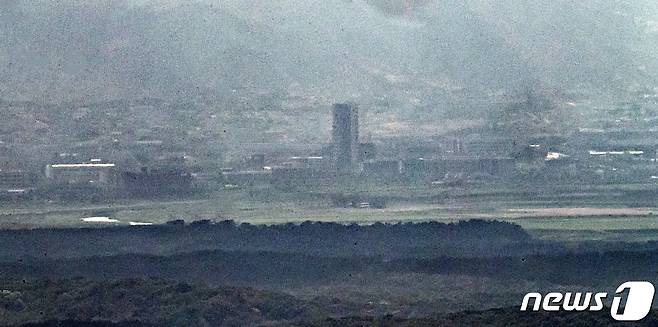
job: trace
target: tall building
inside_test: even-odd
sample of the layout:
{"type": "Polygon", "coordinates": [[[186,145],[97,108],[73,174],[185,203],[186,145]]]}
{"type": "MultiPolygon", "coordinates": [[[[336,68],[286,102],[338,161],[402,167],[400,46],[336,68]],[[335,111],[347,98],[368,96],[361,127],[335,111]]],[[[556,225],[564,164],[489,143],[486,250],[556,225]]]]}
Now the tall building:
{"type": "Polygon", "coordinates": [[[358,161],[359,156],[358,107],[353,104],[333,104],[333,130],[332,134],[333,138],[334,155],[334,159],[336,163],[336,168],[340,171],[352,171],[358,161]]]}

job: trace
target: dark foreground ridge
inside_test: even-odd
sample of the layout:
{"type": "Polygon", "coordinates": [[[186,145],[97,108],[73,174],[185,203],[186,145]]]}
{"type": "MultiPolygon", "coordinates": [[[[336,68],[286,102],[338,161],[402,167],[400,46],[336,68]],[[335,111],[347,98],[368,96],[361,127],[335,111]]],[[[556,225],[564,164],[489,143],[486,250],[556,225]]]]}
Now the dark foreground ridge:
{"type": "Polygon", "coordinates": [[[69,320],[51,320],[43,322],[37,323],[29,323],[21,325],[19,326],[23,327],[155,327],[156,325],[133,321],[123,322],[95,321],[81,321],[73,320],[67,319],[69,320]]]}
{"type": "Polygon", "coordinates": [[[407,319],[390,316],[376,318],[372,317],[359,317],[329,318],[322,321],[297,323],[292,325],[298,327],[360,327],[364,326],[401,327],[459,326],[493,326],[497,327],[510,326],[656,326],[658,322],[658,311],[654,310],[644,319],[638,323],[618,322],[610,317],[609,311],[604,310],[596,312],[521,312],[515,307],[509,308],[493,309],[482,311],[466,311],[429,318],[417,318],[407,319]]]}
{"type": "Polygon", "coordinates": [[[0,231],[0,325],[35,323],[66,326],[102,324],[185,326],[299,325],[304,326],[408,326],[503,325],[545,321],[550,325],[559,325],[563,321],[582,321],[586,325],[613,323],[601,313],[552,314],[516,312],[512,307],[518,305],[526,292],[548,292],[560,289],[614,292],[615,287],[627,280],[654,280],[658,269],[658,251],[654,242],[618,243],[615,248],[585,252],[580,247],[537,241],[515,224],[477,220],[450,224],[432,223],[404,224],[344,225],[332,223],[311,223],[265,226],[236,224],[231,221],[159,226],[82,229],[49,229],[0,231]],[[496,307],[513,309],[464,312],[468,309],[482,310],[496,307]]]}
{"type": "Polygon", "coordinates": [[[213,288],[153,279],[134,279],[111,282],[96,282],[79,279],[74,280],[40,281],[24,283],[20,281],[9,283],[4,286],[12,289],[11,294],[6,290],[0,299],[0,319],[6,324],[40,323],[33,326],[56,326],[58,321],[63,326],[69,326],[68,322],[73,322],[81,326],[115,326],[110,323],[122,323],[116,326],[228,326],[251,325],[274,321],[298,321],[317,318],[326,314],[318,305],[306,302],[285,294],[243,288],[225,287],[213,288]]]}
{"type": "MultiPolygon", "coordinates": [[[[628,326],[629,324],[614,321],[610,316],[608,308],[597,312],[520,312],[517,307],[510,307],[478,311],[472,310],[418,318],[400,317],[392,315],[376,316],[354,316],[336,317],[323,305],[315,301],[304,301],[277,292],[259,291],[247,288],[224,287],[212,288],[152,279],[143,280],[135,279],[110,282],[95,282],[80,279],[11,284],[16,290],[11,298],[4,294],[0,309],[0,314],[5,326],[58,327],[106,327],[189,326],[289,326],[303,327],[412,326],[628,326]]],[[[653,310],[648,317],[632,326],[655,326],[658,322],[658,310],[653,310]]]]}
{"type": "Polygon", "coordinates": [[[658,250],[648,251],[621,251],[594,253],[492,257],[460,258],[440,256],[433,258],[408,258],[391,260],[378,256],[327,257],[295,253],[229,251],[210,250],[165,256],[130,254],[60,259],[32,259],[9,262],[0,262],[0,275],[6,278],[49,279],[74,278],[87,278],[100,281],[111,279],[136,278],[159,278],[194,283],[199,282],[214,285],[264,286],[293,284],[298,286],[313,285],[351,279],[353,275],[378,273],[385,274],[415,274],[445,276],[471,276],[482,278],[535,281],[592,287],[613,287],[627,280],[653,280],[658,270],[658,250]]]}
{"type": "Polygon", "coordinates": [[[9,230],[0,231],[0,260],[13,260],[17,258],[56,258],[115,255],[129,253],[166,255],[204,250],[245,251],[266,251],[328,256],[367,256],[380,255],[389,257],[430,256],[439,251],[447,255],[462,256],[508,254],[515,249],[519,252],[533,251],[542,244],[533,243],[529,235],[520,226],[505,222],[476,220],[445,224],[437,222],[363,225],[316,222],[306,222],[298,224],[264,225],[239,224],[229,220],[216,223],[209,221],[198,221],[187,225],[182,221],[166,225],[99,228],[63,229],[9,230]],[[521,243],[525,246],[512,246],[521,243]]]}

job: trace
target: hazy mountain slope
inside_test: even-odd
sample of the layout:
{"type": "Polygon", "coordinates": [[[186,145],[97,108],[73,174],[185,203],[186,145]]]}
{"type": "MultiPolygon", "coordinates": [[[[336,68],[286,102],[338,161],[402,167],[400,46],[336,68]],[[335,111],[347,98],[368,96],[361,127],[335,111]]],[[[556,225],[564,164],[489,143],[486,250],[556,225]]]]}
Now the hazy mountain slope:
{"type": "Polygon", "coordinates": [[[598,0],[580,2],[564,0],[540,3],[523,0],[484,1],[472,0],[456,5],[443,0],[314,0],[304,1],[282,0],[247,3],[237,0],[188,2],[145,0],[137,4],[114,1],[70,1],[62,2],[11,0],[0,5],[0,98],[16,99],[58,100],[136,97],[172,97],[192,95],[202,92],[230,92],[234,89],[247,88],[262,91],[286,91],[293,85],[307,93],[337,99],[371,99],[416,87],[447,89],[464,86],[475,89],[526,88],[529,82],[565,89],[581,83],[593,88],[615,88],[652,82],[658,65],[654,54],[658,47],[657,4],[647,0],[628,3],[598,0]]]}

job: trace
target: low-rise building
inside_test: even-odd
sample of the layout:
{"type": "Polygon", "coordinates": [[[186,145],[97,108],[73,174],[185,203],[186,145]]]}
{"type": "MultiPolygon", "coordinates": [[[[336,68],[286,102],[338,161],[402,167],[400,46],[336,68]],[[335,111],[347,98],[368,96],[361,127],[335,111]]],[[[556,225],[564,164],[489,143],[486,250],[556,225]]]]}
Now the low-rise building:
{"type": "Polygon", "coordinates": [[[0,199],[10,198],[11,199],[24,198],[34,193],[34,186],[30,175],[25,171],[13,169],[0,169],[0,199]]]}
{"type": "Polygon", "coordinates": [[[301,166],[276,166],[271,168],[272,170],[272,184],[276,187],[283,189],[293,189],[299,187],[304,187],[326,185],[334,183],[336,180],[336,173],[334,169],[320,168],[316,168],[301,166]]]}
{"type": "Polygon", "coordinates": [[[175,168],[151,169],[144,167],[138,172],[124,172],[121,174],[123,186],[128,193],[135,196],[154,196],[166,194],[183,194],[192,191],[192,174],[182,169],[175,168]]]}
{"type": "Polygon", "coordinates": [[[51,164],[47,165],[45,173],[46,177],[51,183],[69,185],[86,185],[107,186],[112,186],[116,184],[116,165],[113,163],[90,162],[84,163],[73,163],[51,164]]]}
{"type": "Polygon", "coordinates": [[[265,185],[270,184],[272,174],[270,170],[255,170],[251,171],[237,171],[223,172],[222,175],[223,181],[225,185],[232,186],[239,186],[241,187],[248,186],[265,185]]]}
{"type": "Polygon", "coordinates": [[[403,161],[403,173],[407,178],[424,179],[432,179],[443,178],[446,174],[453,173],[459,173],[468,176],[473,175],[484,174],[494,176],[504,176],[509,174],[514,170],[515,164],[514,158],[506,157],[445,157],[441,158],[428,160],[421,158],[403,161]]]}

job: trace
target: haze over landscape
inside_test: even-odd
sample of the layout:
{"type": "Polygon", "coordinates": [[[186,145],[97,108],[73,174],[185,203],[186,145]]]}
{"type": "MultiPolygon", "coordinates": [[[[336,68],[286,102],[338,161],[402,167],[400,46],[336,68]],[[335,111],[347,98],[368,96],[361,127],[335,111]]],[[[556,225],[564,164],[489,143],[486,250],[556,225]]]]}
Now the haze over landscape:
{"type": "MultiPolygon", "coordinates": [[[[654,281],[658,270],[658,2],[651,0],[530,1],[526,0],[193,0],[0,0],[0,326],[411,326],[612,325],[612,294],[623,281],[654,281]],[[525,293],[608,292],[603,311],[555,312],[518,311],[525,293]]],[[[658,301],[639,325],[658,325],[658,301]]]]}
{"type": "Polygon", "coordinates": [[[563,90],[574,88],[610,92],[655,84],[658,62],[654,54],[658,49],[658,5],[653,1],[553,1],[542,3],[520,0],[489,1],[471,0],[462,2],[397,0],[263,1],[247,3],[243,1],[31,1],[12,0],[1,3],[0,95],[7,100],[62,101],[84,101],[150,97],[161,98],[215,94],[246,88],[267,92],[298,93],[344,100],[357,99],[369,101],[384,99],[413,107],[412,99],[402,97],[406,88],[451,93],[463,89],[477,96],[499,91],[522,91],[530,85],[563,90]]]}

